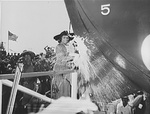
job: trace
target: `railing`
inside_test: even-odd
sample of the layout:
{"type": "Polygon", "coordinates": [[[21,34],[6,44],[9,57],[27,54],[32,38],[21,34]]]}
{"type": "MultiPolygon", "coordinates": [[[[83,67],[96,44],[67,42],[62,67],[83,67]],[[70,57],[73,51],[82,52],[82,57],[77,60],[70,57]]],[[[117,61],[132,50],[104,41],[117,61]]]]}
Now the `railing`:
{"type": "Polygon", "coordinates": [[[72,78],[70,79],[72,79],[71,83],[72,81],[71,92],[71,97],[76,98],[77,98],[77,73],[72,70],[68,70],[56,72],[55,71],[39,72],[25,73],[21,73],[22,69],[22,65],[18,65],[16,69],[16,70],[15,74],[1,74],[0,77],[0,114],[1,114],[2,110],[2,84],[3,84],[7,86],[12,87],[12,89],[9,102],[8,105],[7,114],[12,114],[13,110],[13,108],[16,96],[17,90],[19,90],[25,93],[33,96],[43,100],[50,103],[51,102],[54,100],[50,98],[40,94],[30,89],[24,87],[20,85],[19,84],[20,78],[29,77],[35,77],[51,75],[65,74],[72,73],[72,78]],[[14,82],[12,82],[6,79],[14,79],[14,82]]]}

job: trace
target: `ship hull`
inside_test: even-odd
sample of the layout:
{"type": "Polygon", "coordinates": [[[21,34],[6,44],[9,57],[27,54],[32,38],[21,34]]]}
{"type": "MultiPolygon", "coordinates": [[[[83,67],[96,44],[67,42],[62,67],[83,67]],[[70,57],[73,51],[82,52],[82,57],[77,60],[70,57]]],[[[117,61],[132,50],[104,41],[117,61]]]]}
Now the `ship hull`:
{"type": "Polygon", "coordinates": [[[92,41],[95,48],[90,48],[92,54],[91,59],[91,63],[97,67],[98,75],[101,79],[91,79],[91,83],[93,83],[93,88],[95,88],[95,94],[103,99],[110,101],[123,96],[134,92],[138,90],[143,90],[150,93],[150,78],[149,71],[143,63],[141,55],[141,49],[142,43],[146,36],[150,34],[150,13],[149,15],[150,9],[150,0],[112,0],[65,0],[66,7],[72,24],[73,30],[76,35],[83,37],[87,37],[89,41],[92,41]]]}

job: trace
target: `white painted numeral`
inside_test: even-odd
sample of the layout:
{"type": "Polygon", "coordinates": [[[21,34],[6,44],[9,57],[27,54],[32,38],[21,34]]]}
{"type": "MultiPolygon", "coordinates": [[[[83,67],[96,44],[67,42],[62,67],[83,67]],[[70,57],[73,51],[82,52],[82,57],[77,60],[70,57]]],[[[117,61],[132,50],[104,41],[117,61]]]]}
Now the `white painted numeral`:
{"type": "Polygon", "coordinates": [[[104,15],[108,15],[110,12],[110,7],[109,9],[110,5],[111,4],[104,4],[106,5],[101,5],[101,14],[104,15]]]}

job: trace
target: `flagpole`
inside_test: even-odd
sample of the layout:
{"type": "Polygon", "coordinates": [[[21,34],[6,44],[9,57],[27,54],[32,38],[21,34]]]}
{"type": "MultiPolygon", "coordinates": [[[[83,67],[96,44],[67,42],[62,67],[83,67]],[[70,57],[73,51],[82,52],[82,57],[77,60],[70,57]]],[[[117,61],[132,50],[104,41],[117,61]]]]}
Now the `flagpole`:
{"type": "Polygon", "coordinates": [[[9,37],[8,39],[8,54],[9,52],[9,37]]]}
{"type": "Polygon", "coordinates": [[[70,34],[71,26],[71,22],[70,20],[69,27],[69,32],[70,34]]]}

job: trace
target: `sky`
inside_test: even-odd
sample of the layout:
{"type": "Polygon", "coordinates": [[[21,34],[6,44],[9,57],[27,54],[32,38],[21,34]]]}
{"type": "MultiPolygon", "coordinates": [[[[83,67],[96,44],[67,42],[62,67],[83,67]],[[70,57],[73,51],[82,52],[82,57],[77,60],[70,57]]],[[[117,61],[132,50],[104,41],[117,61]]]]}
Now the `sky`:
{"type": "Polygon", "coordinates": [[[44,49],[45,46],[56,47],[57,43],[53,38],[54,36],[58,34],[64,30],[69,30],[69,24],[70,22],[65,4],[63,0],[59,0],[39,1],[7,1],[3,0],[1,3],[1,37],[0,41],[3,41],[7,52],[9,47],[9,53],[20,53],[24,51],[22,50],[29,50],[33,51],[38,54],[42,52],[45,52],[44,49]],[[14,34],[18,36],[17,42],[9,40],[8,42],[8,31],[10,31],[14,34]]]}

